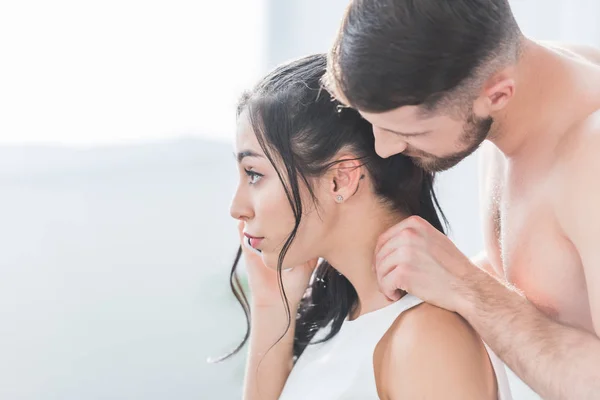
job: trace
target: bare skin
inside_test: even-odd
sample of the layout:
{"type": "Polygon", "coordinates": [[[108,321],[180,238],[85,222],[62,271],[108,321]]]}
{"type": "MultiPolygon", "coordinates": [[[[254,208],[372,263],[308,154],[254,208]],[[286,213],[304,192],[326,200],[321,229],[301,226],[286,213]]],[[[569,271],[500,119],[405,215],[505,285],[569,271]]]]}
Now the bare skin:
{"type": "MultiPolygon", "coordinates": [[[[535,151],[518,151],[512,156],[505,156],[493,142],[484,144],[481,159],[481,181],[485,247],[489,261],[495,272],[522,290],[535,305],[549,316],[563,323],[592,332],[594,328],[584,267],[577,249],[565,229],[576,212],[590,213],[591,218],[595,210],[573,210],[569,204],[574,193],[566,190],[574,180],[582,180],[581,185],[597,191],[593,181],[576,169],[592,167],[577,159],[587,144],[594,145],[586,136],[590,134],[597,136],[596,142],[600,144],[600,136],[588,130],[594,128],[585,124],[597,118],[593,113],[600,105],[600,96],[592,96],[586,99],[580,94],[572,93],[582,98],[564,99],[576,102],[578,109],[573,110],[573,116],[563,123],[574,125],[567,130],[547,128],[547,133],[531,144],[535,151]]],[[[595,90],[600,90],[600,71],[591,66],[577,64],[573,64],[574,74],[597,74],[599,82],[595,90]]],[[[600,51],[591,53],[588,49],[587,56],[595,56],[600,63],[600,51]]],[[[564,53],[568,58],[580,55],[564,53]]]]}
{"type": "MultiPolygon", "coordinates": [[[[446,238],[436,233],[424,221],[413,218],[394,227],[380,238],[376,266],[382,291],[392,298],[397,297],[396,289],[402,288],[434,304],[457,312],[464,316],[496,353],[527,383],[545,399],[600,399],[600,252],[597,247],[600,236],[600,94],[600,52],[587,47],[536,43],[525,39],[524,54],[519,64],[495,78],[505,82],[482,94],[479,110],[485,109],[495,122],[481,157],[481,200],[484,225],[485,254],[474,262],[499,280],[481,271],[446,238]]],[[[407,139],[397,147],[420,149],[427,139],[407,139]]],[[[365,115],[376,126],[374,119],[382,117],[365,115]]],[[[397,152],[388,147],[385,154],[397,152]]],[[[376,140],[381,133],[375,130],[376,140]]]]}
{"type": "Polygon", "coordinates": [[[458,314],[424,303],[400,315],[394,324],[377,345],[373,359],[373,363],[379,396],[382,400],[401,399],[497,399],[498,388],[494,372],[485,349],[478,334],[458,314]]]}

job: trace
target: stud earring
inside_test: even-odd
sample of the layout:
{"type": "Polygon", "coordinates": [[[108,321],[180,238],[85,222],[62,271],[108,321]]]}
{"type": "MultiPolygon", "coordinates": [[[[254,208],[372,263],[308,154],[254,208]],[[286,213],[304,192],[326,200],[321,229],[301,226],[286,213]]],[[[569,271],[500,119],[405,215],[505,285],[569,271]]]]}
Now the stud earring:
{"type": "Polygon", "coordinates": [[[344,198],[342,195],[337,195],[336,198],[336,202],[341,203],[343,202],[344,198]]]}

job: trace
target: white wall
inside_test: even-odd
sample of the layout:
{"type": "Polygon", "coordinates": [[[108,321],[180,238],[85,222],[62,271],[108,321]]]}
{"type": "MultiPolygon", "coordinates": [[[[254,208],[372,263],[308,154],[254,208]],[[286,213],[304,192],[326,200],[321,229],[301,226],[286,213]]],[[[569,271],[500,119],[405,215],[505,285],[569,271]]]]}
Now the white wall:
{"type": "Polygon", "coordinates": [[[547,40],[554,40],[600,46],[600,3],[596,0],[512,0],[511,2],[514,13],[524,33],[532,37],[547,40]]]}
{"type": "Polygon", "coordinates": [[[185,0],[162,1],[114,0],[99,2],[25,0],[0,2],[0,143],[56,143],[85,145],[108,144],[170,138],[183,135],[191,135],[231,140],[235,128],[234,109],[239,93],[257,78],[262,57],[264,0],[203,1],[185,0]]]}

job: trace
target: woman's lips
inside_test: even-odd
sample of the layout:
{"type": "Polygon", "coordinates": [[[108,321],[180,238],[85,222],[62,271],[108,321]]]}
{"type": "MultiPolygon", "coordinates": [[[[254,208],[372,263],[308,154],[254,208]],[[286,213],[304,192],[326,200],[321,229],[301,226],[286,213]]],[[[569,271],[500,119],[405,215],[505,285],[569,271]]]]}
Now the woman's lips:
{"type": "Polygon", "coordinates": [[[248,241],[248,244],[253,248],[260,251],[259,247],[261,243],[264,238],[255,237],[246,233],[244,233],[244,234],[248,241]]]}

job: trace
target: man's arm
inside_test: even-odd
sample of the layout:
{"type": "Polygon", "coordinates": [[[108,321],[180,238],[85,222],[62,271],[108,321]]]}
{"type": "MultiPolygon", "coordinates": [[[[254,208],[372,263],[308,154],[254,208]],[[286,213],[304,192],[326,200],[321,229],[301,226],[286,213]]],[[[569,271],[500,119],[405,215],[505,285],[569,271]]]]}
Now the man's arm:
{"type": "MultiPolygon", "coordinates": [[[[585,332],[556,323],[545,316],[526,300],[502,285],[493,283],[480,285],[474,304],[465,316],[475,328],[506,363],[527,383],[545,398],[555,399],[596,399],[600,397],[600,297],[600,187],[597,183],[600,175],[600,164],[598,157],[600,150],[600,130],[596,134],[588,132],[575,142],[564,164],[562,182],[556,206],[558,218],[565,233],[577,249],[581,259],[586,280],[591,312],[596,335],[585,332]]],[[[600,125],[589,120],[588,126],[600,125]]]]}
{"type": "Polygon", "coordinates": [[[472,258],[471,256],[471,262],[478,267],[484,271],[497,278],[504,279],[500,276],[499,276],[496,270],[492,265],[487,255],[486,251],[482,251],[472,258]]]}
{"type": "MultiPolygon", "coordinates": [[[[406,290],[427,302],[462,314],[500,358],[528,384],[545,399],[600,399],[600,339],[594,335],[553,321],[540,312],[524,297],[511,287],[476,266],[443,234],[421,218],[414,216],[402,221],[381,235],[376,250],[376,268],[380,290],[393,301],[398,298],[398,289],[406,290]]],[[[594,288],[588,288],[591,293],[598,293],[594,288]]]]}
{"type": "MultiPolygon", "coordinates": [[[[539,311],[524,297],[511,287],[476,266],[443,234],[421,218],[414,216],[402,221],[380,236],[376,250],[376,268],[380,290],[391,300],[399,299],[398,289],[406,290],[427,302],[462,314],[500,358],[528,384],[546,399],[600,399],[600,339],[594,335],[552,321],[539,311]]],[[[598,293],[594,288],[588,288],[591,293],[598,293]]],[[[599,285],[597,281],[588,285],[599,285]]]]}
{"type": "Polygon", "coordinates": [[[594,335],[558,323],[548,318],[538,310],[526,299],[513,290],[490,277],[479,275],[478,282],[471,285],[475,290],[470,305],[458,311],[463,315],[494,351],[519,377],[545,399],[600,399],[600,340],[594,335]]]}

